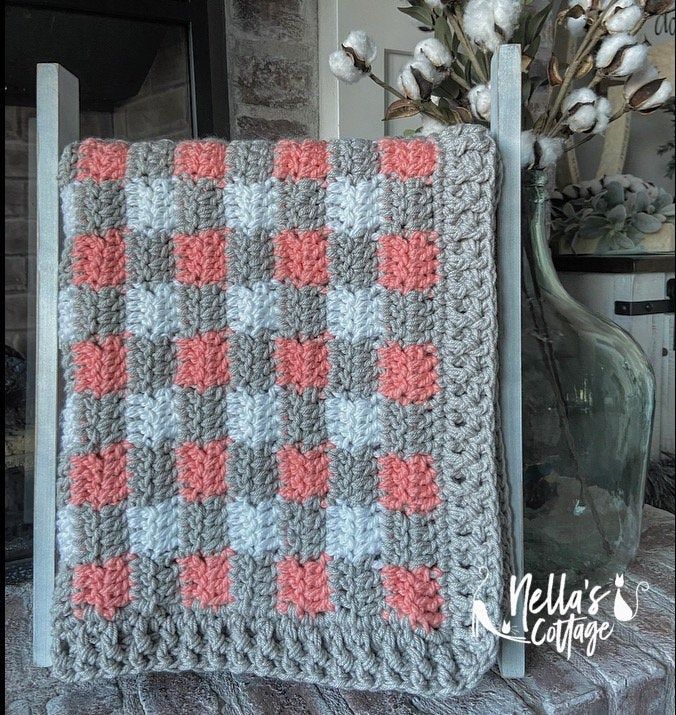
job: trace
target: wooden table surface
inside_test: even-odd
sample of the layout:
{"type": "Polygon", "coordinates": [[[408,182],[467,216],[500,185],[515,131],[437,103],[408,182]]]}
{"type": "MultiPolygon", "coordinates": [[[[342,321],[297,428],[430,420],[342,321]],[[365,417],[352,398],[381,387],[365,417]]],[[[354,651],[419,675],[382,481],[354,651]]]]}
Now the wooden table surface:
{"type": "Polygon", "coordinates": [[[674,516],[646,505],[639,554],[627,573],[626,584],[632,592],[639,581],[646,580],[651,588],[640,596],[638,616],[627,624],[617,624],[610,639],[601,643],[591,659],[574,647],[570,661],[550,647],[531,647],[527,652],[527,676],[521,680],[504,680],[492,671],[474,691],[458,699],[429,699],[389,693],[382,694],[344,691],[250,677],[233,677],[226,674],[149,674],[68,687],[51,678],[47,670],[33,667],[30,655],[30,584],[6,587],[6,706],[12,715],[43,713],[50,715],[240,715],[416,715],[420,713],[431,715],[506,715],[510,713],[551,713],[647,715],[674,713],[674,516]]]}

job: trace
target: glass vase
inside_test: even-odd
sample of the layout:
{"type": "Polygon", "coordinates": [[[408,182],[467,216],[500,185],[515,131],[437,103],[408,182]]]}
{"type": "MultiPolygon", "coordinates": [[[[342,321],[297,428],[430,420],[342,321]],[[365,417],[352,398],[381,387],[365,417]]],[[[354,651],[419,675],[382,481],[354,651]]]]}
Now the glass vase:
{"type": "Polygon", "coordinates": [[[522,312],[524,475],[524,526],[526,571],[543,583],[549,573],[566,573],[569,582],[601,583],[626,569],[638,546],[654,406],[655,383],[652,368],[638,343],[617,325],[593,313],[571,298],[558,280],[549,249],[549,195],[547,174],[535,171],[524,176],[522,218],[522,312]]]}

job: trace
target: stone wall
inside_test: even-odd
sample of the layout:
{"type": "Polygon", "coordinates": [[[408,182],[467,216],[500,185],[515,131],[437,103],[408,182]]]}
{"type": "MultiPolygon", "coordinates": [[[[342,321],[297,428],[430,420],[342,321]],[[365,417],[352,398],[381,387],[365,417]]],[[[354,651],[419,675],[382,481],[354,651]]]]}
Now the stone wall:
{"type": "Polygon", "coordinates": [[[254,138],[277,139],[283,137],[313,137],[318,135],[318,58],[317,0],[226,0],[226,35],[230,101],[231,138],[254,138]]]}

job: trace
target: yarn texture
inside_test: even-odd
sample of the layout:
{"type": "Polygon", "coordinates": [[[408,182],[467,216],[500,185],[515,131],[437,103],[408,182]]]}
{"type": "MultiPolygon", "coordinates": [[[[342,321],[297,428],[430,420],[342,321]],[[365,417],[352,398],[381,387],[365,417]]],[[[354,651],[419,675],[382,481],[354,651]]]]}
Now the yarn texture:
{"type": "Polygon", "coordinates": [[[61,679],[76,681],[150,671],[230,671],[358,689],[393,689],[428,695],[455,695],[474,686],[494,661],[498,646],[493,634],[472,632],[472,599],[481,597],[495,623],[501,623],[505,543],[495,411],[497,340],[494,234],[498,163],[494,142],[483,127],[462,124],[430,137],[406,139],[311,141],[204,141],[131,143],[89,139],[66,148],[60,170],[65,239],[60,275],[59,326],[65,389],[58,482],[57,534],[59,561],[54,609],[53,669],[61,679]]]}

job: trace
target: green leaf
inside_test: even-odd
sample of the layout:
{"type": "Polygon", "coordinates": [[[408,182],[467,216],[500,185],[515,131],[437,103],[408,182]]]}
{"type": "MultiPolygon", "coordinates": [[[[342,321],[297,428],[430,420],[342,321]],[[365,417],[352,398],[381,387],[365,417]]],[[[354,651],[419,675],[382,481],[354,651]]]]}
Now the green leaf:
{"type": "Polygon", "coordinates": [[[615,206],[624,203],[624,190],[622,186],[619,182],[610,182],[607,186],[605,196],[609,206],[615,206]]]}
{"type": "Polygon", "coordinates": [[[403,13],[413,18],[426,27],[431,27],[435,24],[431,13],[426,7],[413,7],[405,8],[399,7],[398,10],[403,13]]]}
{"type": "Polygon", "coordinates": [[[434,26],[435,37],[441,41],[449,50],[453,50],[454,35],[445,18],[438,18],[435,23],[434,26]]]}
{"type": "Polygon", "coordinates": [[[643,212],[637,214],[632,218],[631,222],[634,227],[640,231],[647,234],[654,233],[660,230],[662,226],[662,222],[654,216],[643,212]]]}
{"type": "Polygon", "coordinates": [[[623,224],[627,217],[627,211],[624,205],[620,204],[615,206],[608,212],[607,216],[607,220],[615,224],[623,224]]]}

